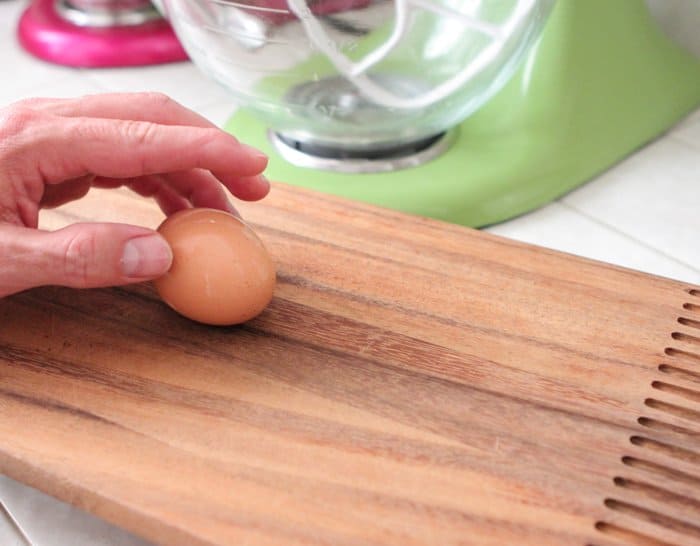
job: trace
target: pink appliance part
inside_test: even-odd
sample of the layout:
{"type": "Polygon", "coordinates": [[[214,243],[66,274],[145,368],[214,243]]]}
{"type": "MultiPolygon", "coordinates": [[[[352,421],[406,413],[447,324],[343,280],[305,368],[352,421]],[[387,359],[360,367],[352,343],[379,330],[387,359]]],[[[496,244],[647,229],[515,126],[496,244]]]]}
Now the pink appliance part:
{"type": "Polygon", "coordinates": [[[65,20],[58,15],[54,6],[54,0],[35,0],[24,12],[19,22],[18,37],[23,47],[38,58],[58,64],[76,67],[119,67],[157,64],[187,60],[188,57],[170,26],[165,20],[152,21],[141,25],[98,28],[77,26],[65,20]]]}

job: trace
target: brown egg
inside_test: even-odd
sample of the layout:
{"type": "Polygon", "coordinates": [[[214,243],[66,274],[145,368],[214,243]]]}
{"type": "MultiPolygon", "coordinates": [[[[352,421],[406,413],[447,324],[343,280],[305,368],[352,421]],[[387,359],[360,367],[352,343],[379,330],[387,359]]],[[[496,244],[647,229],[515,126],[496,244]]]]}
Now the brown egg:
{"type": "Polygon", "coordinates": [[[173,254],[173,263],[168,273],[155,281],[155,286],[162,299],[178,313],[195,321],[213,325],[234,325],[250,320],[263,311],[270,301],[274,290],[276,277],[273,262],[259,238],[243,221],[228,213],[212,209],[196,208],[181,211],[171,216],[162,223],[158,230],[171,246],[173,254]]]}

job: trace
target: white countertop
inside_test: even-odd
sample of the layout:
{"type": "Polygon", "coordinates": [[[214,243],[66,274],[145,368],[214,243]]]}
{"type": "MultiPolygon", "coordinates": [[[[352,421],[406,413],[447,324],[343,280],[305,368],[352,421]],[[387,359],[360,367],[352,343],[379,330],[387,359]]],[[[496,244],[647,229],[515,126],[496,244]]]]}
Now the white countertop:
{"type": "MultiPolygon", "coordinates": [[[[700,114],[699,110],[669,132],[599,177],[559,200],[532,213],[488,229],[503,236],[695,284],[700,286],[700,114]]],[[[19,0],[0,0],[0,106],[30,96],[66,97],[105,91],[155,90],[164,92],[220,125],[232,113],[231,100],[223,89],[205,77],[190,63],[144,68],[96,70],[75,70],[46,64],[36,60],[22,50],[15,40],[16,19],[26,2],[19,0]]],[[[32,540],[36,546],[62,545],[79,546],[144,546],[143,542],[78,511],[26,488],[6,478],[0,477],[0,497],[23,523],[32,527],[32,540]]],[[[10,528],[0,512],[0,544],[27,546],[10,538],[10,528]]]]}

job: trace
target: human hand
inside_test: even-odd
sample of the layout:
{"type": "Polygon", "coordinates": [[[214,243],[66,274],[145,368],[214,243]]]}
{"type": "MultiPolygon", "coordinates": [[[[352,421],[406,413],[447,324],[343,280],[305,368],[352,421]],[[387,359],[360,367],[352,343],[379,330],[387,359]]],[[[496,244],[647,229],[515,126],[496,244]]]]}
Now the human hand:
{"type": "Polygon", "coordinates": [[[59,285],[80,288],[120,285],[153,279],[165,273],[170,267],[172,254],[165,240],[153,230],[124,224],[82,223],[52,232],[37,229],[40,209],[55,207],[84,196],[91,187],[110,188],[125,186],[146,197],[153,197],[167,215],[191,206],[215,208],[235,212],[225,189],[241,200],[254,201],[266,196],[270,184],[261,174],[268,162],[264,154],[241,143],[200,116],[160,94],[139,94],[96,95],[75,99],[28,99],[0,110],[0,297],[38,286],[59,285]]]}

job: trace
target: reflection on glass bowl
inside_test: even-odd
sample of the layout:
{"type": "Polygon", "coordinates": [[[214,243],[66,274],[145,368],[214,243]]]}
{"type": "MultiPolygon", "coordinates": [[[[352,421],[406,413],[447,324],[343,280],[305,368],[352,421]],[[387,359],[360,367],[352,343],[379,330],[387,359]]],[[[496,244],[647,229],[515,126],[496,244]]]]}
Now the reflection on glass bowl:
{"type": "Polygon", "coordinates": [[[555,0],[312,0],[162,0],[162,6],[189,55],[203,70],[228,88],[240,105],[245,106],[275,131],[292,140],[357,151],[400,145],[434,136],[455,125],[477,109],[504,85],[539,35],[555,0]]]}

